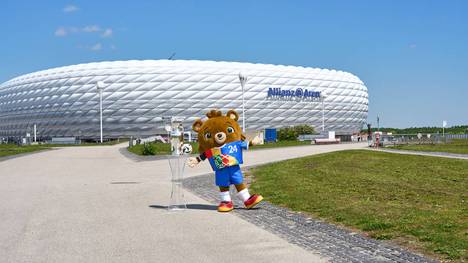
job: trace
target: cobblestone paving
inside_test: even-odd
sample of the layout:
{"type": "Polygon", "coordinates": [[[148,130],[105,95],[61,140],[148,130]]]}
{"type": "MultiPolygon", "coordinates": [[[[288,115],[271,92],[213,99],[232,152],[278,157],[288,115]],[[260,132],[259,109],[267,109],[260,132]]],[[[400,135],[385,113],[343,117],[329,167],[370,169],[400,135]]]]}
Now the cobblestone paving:
{"type": "MultiPolygon", "coordinates": [[[[276,206],[264,201],[260,204],[258,208],[250,210],[243,209],[243,204],[236,198],[233,198],[235,203],[236,209],[232,212],[245,220],[279,236],[290,242],[327,258],[330,258],[331,262],[383,262],[437,262],[383,242],[364,237],[358,234],[318,220],[310,218],[299,213],[292,212],[284,208],[276,206]]],[[[207,201],[214,204],[218,204],[218,190],[214,185],[213,174],[192,177],[184,180],[184,187],[207,201]]],[[[234,189],[231,189],[232,196],[235,197],[234,189]]]]}

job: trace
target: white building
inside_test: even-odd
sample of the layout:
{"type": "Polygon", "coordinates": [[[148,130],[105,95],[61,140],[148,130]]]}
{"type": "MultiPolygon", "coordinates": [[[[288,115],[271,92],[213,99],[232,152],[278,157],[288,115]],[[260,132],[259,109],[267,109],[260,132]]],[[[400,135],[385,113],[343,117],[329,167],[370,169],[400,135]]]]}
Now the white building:
{"type": "Polygon", "coordinates": [[[368,94],[367,89],[359,78],[349,73],[335,70],[289,66],[245,63],[185,60],[152,60],[138,61],[99,62],[75,65],[44,70],[20,76],[0,84],[0,136],[5,137],[25,136],[36,123],[39,136],[46,137],[75,136],[99,138],[99,97],[96,84],[99,80],[105,83],[103,94],[103,121],[104,137],[132,136],[148,136],[157,133],[164,133],[162,117],[173,116],[182,118],[188,130],[196,118],[202,117],[210,108],[217,108],[222,110],[235,109],[241,113],[242,103],[242,91],[239,79],[239,72],[248,77],[245,87],[245,109],[247,130],[257,130],[303,124],[311,125],[318,131],[323,130],[322,123],[324,116],[325,130],[334,130],[338,134],[350,134],[360,130],[367,119],[368,109],[368,94]]]}

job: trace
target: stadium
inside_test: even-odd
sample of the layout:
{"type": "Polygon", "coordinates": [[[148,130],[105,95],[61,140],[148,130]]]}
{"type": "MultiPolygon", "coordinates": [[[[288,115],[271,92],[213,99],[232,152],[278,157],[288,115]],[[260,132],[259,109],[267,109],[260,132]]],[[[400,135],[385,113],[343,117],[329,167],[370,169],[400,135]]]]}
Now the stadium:
{"type": "Polygon", "coordinates": [[[32,132],[33,126],[37,126],[38,136],[42,138],[75,136],[82,138],[98,138],[100,134],[99,94],[97,88],[97,82],[103,82],[105,86],[102,91],[103,119],[103,133],[105,138],[137,136],[143,137],[158,134],[165,134],[163,121],[169,117],[176,117],[182,120],[186,129],[190,129],[192,122],[205,114],[208,109],[217,108],[222,110],[235,109],[241,112],[242,106],[242,94],[244,94],[245,120],[246,129],[250,131],[306,124],[314,127],[317,131],[332,130],[337,134],[348,135],[360,131],[367,119],[368,109],[368,95],[367,88],[359,78],[350,73],[342,71],[314,68],[264,64],[187,60],[133,60],[127,61],[98,62],[74,65],[49,69],[20,76],[0,84],[0,137],[22,137],[32,132]],[[240,83],[239,76],[240,72],[247,79],[243,89],[240,83]]]}

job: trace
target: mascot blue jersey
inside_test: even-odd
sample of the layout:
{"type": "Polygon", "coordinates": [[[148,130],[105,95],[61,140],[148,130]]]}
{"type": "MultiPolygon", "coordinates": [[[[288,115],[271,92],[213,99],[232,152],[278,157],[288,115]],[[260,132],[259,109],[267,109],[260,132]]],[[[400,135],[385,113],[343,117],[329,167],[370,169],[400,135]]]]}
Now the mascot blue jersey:
{"type": "Polygon", "coordinates": [[[214,171],[218,171],[226,167],[238,165],[243,163],[242,152],[243,149],[248,149],[248,142],[242,141],[237,141],[228,143],[220,147],[217,147],[207,150],[198,157],[202,160],[209,159],[210,164],[214,171]]]}

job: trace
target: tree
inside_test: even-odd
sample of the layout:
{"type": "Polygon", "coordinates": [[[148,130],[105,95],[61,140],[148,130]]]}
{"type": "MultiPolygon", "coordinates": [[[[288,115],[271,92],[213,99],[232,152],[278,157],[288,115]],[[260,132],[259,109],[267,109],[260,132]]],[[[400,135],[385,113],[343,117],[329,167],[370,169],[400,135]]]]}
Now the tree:
{"type": "Polygon", "coordinates": [[[153,144],[149,143],[150,142],[145,142],[143,145],[143,155],[154,155],[156,154],[156,150],[153,144]]]}
{"type": "Polygon", "coordinates": [[[300,125],[296,126],[290,127],[285,127],[278,130],[277,134],[278,138],[278,140],[289,140],[289,141],[293,140],[297,140],[298,136],[300,135],[311,134],[315,134],[315,132],[314,128],[308,125],[300,125]]]}

